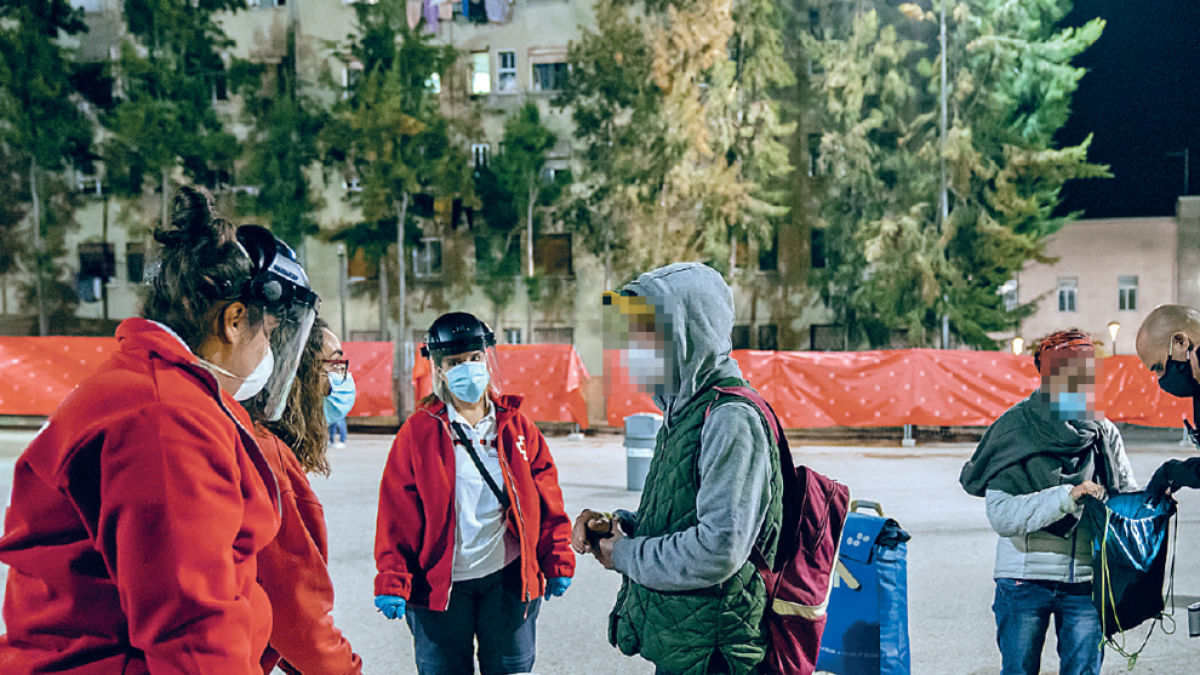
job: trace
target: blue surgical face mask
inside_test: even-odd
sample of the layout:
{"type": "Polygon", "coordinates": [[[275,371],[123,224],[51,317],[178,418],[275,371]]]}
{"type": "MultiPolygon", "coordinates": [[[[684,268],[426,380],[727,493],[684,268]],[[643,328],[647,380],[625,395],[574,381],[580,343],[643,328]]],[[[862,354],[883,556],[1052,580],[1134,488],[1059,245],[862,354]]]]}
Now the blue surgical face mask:
{"type": "Polygon", "coordinates": [[[331,373],[327,375],[331,390],[329,394],[324,397],[324,410],[327,424],[334,424],[345,418],[353,407],[356,396],[356,387],[351,375],[348,371],[344,376],[336,373],[331,373]]]}
{"type": "Polygon", "coordinates": [[[486,363],[477,361],[461,363],[445,372],[448,387],[451,393],[461,401],[472,404],[478,402],[487,388],[490,381],[490,377],[486,363]]]}
{"type": "Polygon", "coordinates": [[[1088,419],[1088,403],[1086,394],[1081,392],[1062,392],[1052,394],[1050,400],[1050,407],[1052,418],[1059,421],[1082,421],[1088,419]]]}

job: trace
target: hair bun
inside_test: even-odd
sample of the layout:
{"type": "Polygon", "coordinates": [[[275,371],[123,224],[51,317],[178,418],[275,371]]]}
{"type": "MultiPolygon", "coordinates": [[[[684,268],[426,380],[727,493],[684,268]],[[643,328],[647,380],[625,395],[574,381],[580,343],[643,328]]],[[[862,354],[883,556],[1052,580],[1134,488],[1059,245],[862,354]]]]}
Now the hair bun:
{"type": "Polygon", "coordinates": [[[215,200],[208,191],[199,187],[183,186],[178,188],[172,198],[169,222],[154,232],[154,239],[166,247],[190,247],[200,245],[219,247],[233,240],[236,235],[236,230],[230,222],[214,214],[215,200]]]}

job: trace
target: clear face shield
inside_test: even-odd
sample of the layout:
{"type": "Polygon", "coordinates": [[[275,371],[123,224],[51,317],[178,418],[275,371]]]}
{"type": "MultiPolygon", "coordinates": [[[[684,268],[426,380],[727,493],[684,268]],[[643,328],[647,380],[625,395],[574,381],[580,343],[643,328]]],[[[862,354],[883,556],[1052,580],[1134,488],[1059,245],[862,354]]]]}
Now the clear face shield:
{"type": "Polygon", "coordinates": [[[603,345],[608,363],[615,363],[616,369],[605,369],[605,394],[609,395],[630,389],[655,396],[672,396],[678,393],[677,359],[675,353],[673,319],[669,299],[627,296],[607,291],[603,297],[603,345]]]}
{"type": "Polygon", "coordinates": [[[250,281],[243,296],[244,302],[262,309],[268,326],[273,326],[268,337],[274,364],[270,375],[261,392],[247,402],[256,408],[271,422],[280,419],[287,403],[296,372],[319,308],[320,298],[310,289],[306,273],[296,260],[293,251],[264,229],[256,226],[239,227],[239,240],[256,263],[257,273],[250,281]]]}

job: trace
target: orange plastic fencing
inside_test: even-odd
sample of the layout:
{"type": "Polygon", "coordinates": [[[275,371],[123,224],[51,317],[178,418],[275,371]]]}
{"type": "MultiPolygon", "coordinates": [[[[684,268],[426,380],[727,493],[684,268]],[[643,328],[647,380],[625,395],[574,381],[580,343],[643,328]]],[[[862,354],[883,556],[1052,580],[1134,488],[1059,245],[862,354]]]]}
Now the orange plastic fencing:
{"type": "MultiPolygon", "coordinates": [[[[1040,385],[1032,357],[996,352],[915,350],[830,353],[739,351],[733,353],[745,376],[770,402],[786,428],[857,427],[892,427],[906,424],[934,426],[986,426],[1040,385]]],[[[1097,388],[1098,407],[1113,421],[1158,427],[1182,426],[1184,416],[1191,417],[1191,402],[1164,394],[1152,375],[1135,356],[1117,356],[1102,360],[1097,388]]],[[[617,372],[611,381],[607,403],[608,424],[621,427],[626,416],[639,412],[658,412],[649,396],[632,390],[624,374],[617,372]]],[[[607,357],[604,364],[612,371],[614,362],[607,357]]]]}
{"type": "MultiPolygon", "coordinates": [[[[116,338],[68,337],[0,337],[0,415],[47,416],[84,379],[92,374],[117,348],[116,338]]],[[[498,347],[501,389],[526,396],[521,410],[534,421],[575,422],[585,429],[588,425],[586,401],[583,394],[589,375],[577,352],[569,345],[516,345],[498,347]]],[[[350,363],[357,390],[356,403],[349,416],[358,417],[392,416],[396,414],[391,394],[393,345],[387,342],[343,342],[343,352],[350,363]]],[[[416,358],[413,381],[419,397],[431,392],[429,364],[426,359],[416,358]]]]}
{"type": "MultiPolygon", "coordinates": [[[[584,393],[589,374],[577,352],[572,345],[534,344],[530,345],[501,345],[497,347],[497,363],[500,373],[501,392],[519,394],[525,397],[521,410],[533,420],[548,422],[574,422],[584,429],[588,428],[587,406],[584,393]]],[[[417,358],[414,365],[413,382],[418,398],[432,393],[432,377],[429,359],[417,358]]]]}

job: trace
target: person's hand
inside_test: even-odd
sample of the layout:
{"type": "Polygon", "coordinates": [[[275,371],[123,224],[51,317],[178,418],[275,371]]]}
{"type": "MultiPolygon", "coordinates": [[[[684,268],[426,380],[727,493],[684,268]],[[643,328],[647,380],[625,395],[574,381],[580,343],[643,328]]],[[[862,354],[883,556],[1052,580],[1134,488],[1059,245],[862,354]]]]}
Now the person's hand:
{"type": "Polygon", "coordinates": [[[406,603],[405,599],[397,596],[387,595],[377,595],[374,602],[378,610],[389,620],[403,618],[405,614],[406,603]]]}
{"type": "Polygon", "coordinates": [[[603,535],[607,535],[613,530],[611,518],[605,514],[586,509],[580,513],[575,521],[572,531],[572,539],[571,544],[573,549],[580,554],[594,553],[594,549],[589,541],[589,531],[603,535]]]}
{"type": "Polygon", "coordinates": [[[1176,487],[1172,485],[1171,477],[1176,466],[1183,463],[1179,460],[1172,459],[1167,461],[1157,469],[1144,490],[1147,496],[1147,500],[1152,502],[1161,500],[1165,496],[1175,491],[1176,487]]]}
{"type": "Polygon", "coordinates": [[[1091,481],[1086,481],[1074,487],[1071,492],[1072,501],[1078,502],[1085,495],[1089,495],[1099,500],[1103,500],[1106,496],[1106,490],[1101,486],[1091,481]]]}
{"type": "Polygon", "coordinates": [[[559,577],[557,578],[551,578],[547,580],[546,589],[544,599],[548,601],[552,597],[561,597],[571,585],[572,579],[567,577],[559,577]]]}
{"type": "Polygon", "coordinates": [[[611,536],[600,540],[598,546],[593,552],[594,557],[608,570],[613,570],[612,553],[615,544],[620,540],[625,538],[625,534],[620,527],[611,528],[611,536]]]}

